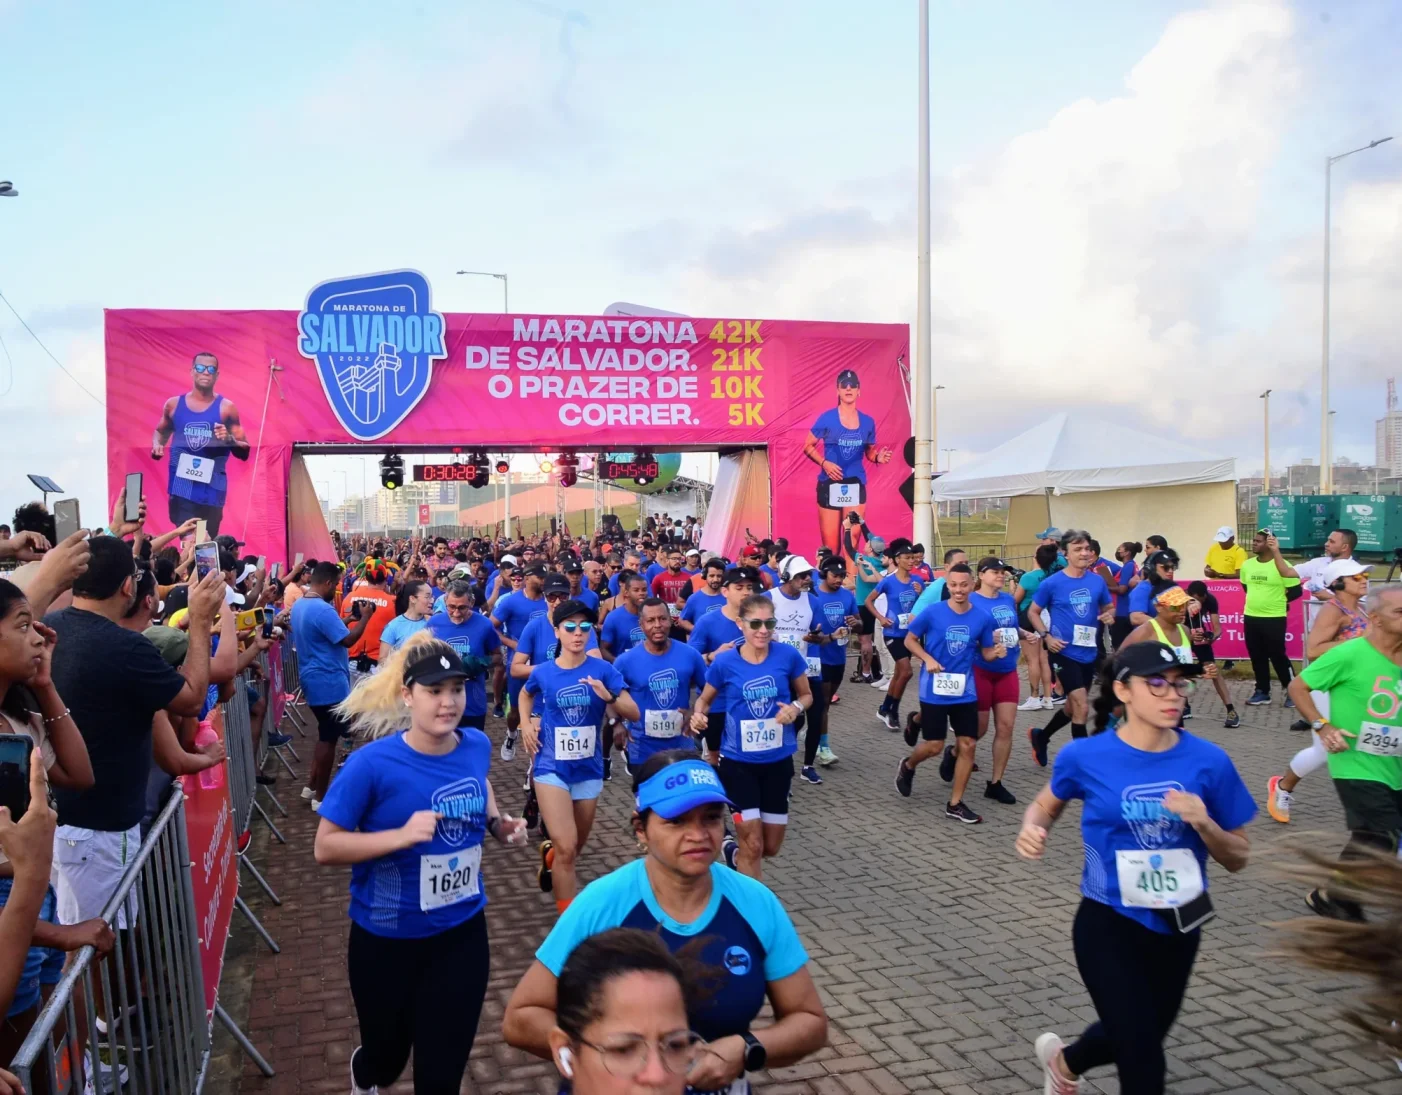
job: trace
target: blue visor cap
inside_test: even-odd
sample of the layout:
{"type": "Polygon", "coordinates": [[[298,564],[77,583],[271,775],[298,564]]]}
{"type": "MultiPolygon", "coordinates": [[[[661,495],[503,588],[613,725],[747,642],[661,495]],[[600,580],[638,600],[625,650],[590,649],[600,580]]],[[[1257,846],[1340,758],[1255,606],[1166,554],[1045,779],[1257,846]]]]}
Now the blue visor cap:
{"type": "Polygon", "coordinates": [[[666,766],[639,787],[635,800],[637,811],[652,810],[667,819],[674,819],[701,805],[728,802],[725,792],[714,769],[703,760],[683,760],[666,766]]]}

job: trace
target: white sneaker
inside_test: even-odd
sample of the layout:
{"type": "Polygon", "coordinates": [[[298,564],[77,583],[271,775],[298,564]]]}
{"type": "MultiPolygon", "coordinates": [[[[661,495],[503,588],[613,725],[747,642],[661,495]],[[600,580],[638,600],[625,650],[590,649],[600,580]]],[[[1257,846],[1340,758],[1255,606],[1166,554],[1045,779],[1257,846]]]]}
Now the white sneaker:
{"type": "Polygon", "coordinates": [[[322,804],[322,800],[315,798],[311,799],[311,808],[313,812],[319,814],[322,804]]]}
{"type": "Polygon", "coordinates": [[[1019,704],[1017,708],[1020,711],[1034,711],[1043,709],[1043,702],[1041,696],[1033,695],[1026,700],[1019,704]]]}
{"type": "Polygon", "coordinates": [[[890,677],[884,677],[879,680],[872,683],[872,687],[878,690],[887,691],[890,684],[890,677]]]}
{"type": "Polygon", "coordinates": [[[312,788],[305,786],[301,791],[301,798],[305,801],[310,801],[315,797],[315,793],[312,788]]]}
{"type": "Polygon", "coordinates": [[[1035,1040],[1035,1052],[1044,1069],[1044,1095],[1077,1095],[1080,1089],[1080,1080],[1066,1080],[1057,1069],[1054,1062],[1064,1048],[1063,1040],[1055,1033],[1045,1032],[1035,1040]]]}
{"type": "Polygon", "coordinates": [[[839,759],[831,750],[828,746],[820,746],[816,755],[816,759],[819,765],[825,767],[838,763],[839,759]]]}
{"type": "Polygon", "coordinates": [[[509,762],[515,760],[516,750],[516,734],[509,732],[501,743],[499,754],[502,761],[509,762]]]}
{"type": "MultiPolygon", "coordinates": [[[[351,1090],[351,1095],[378,1095],[378,1087],[373,1085],[368,1088],[360,1087],[356,1082],[354,1076],[353,1066],[350,1067],[351,1090]]],[[[358,1047],[352,1054],[352,1061],[355,1053],[359,1051],[361,1047],[358,1047]]]]}
{"type": "Polygon", "coordinates": [[[1054,710],[1056,705],[1049,696],[1044,696],[1041,701],[1041,708],[1044,710],[1054,710]]]}

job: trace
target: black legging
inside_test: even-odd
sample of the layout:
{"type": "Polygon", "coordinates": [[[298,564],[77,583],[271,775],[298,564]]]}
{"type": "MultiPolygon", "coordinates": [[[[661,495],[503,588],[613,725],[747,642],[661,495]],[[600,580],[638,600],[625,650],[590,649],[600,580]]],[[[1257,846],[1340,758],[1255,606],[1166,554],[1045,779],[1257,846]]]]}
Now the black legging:
{"type": "Polygon", "coordinates": [[[1286,617],[1263,617],[1246,615],[1244,619],[1244,637],[1254,673],[1256,692],[1270,694],[1270,671],[1273,666],[1282,688],[1288,687],[1293,674],[1291,664],[1286,652],[1286,617]]]}
{"type": "Polygon", "coordinates": [[[1078,1076],[1097,1066],[1116,1064],[1121,1095],[1163,1095],[1166,1066],[1163,1043],[1181,1007],[1200,941],[1200,932],[1166,934],[1153,931],[1102,903],[1083,899],[1073,923],[1073,944],[1079,972],[1099,1016],[1063,1054],[1067,1067],[1078,1076]]]}
{"type": "Polygon", "coordinates": [[[405,939],[380,936],[352,923],[347,958],[350,985],[359,1023],[362,1046],[352,1059],[357,1086],[389,1088],[403,1072],[412,1048],[414,1059],[414,1088],[416,1095],[458,1095],[477,1029],[489,975],[489,951],[485,912],[433,937],[405,939]]]}
{"type": "Polygon", "coordinates": [[[796,729],[803,729],[806,724],[808,731],[805,740],[803,765],[810,768],[814,765],[823,730],[824,714],[828,706],[826,686],[819,678],[809,677],[808,681],[812,698],[812,704],[810,710],[804,713],[795,723],[796,729]]]}

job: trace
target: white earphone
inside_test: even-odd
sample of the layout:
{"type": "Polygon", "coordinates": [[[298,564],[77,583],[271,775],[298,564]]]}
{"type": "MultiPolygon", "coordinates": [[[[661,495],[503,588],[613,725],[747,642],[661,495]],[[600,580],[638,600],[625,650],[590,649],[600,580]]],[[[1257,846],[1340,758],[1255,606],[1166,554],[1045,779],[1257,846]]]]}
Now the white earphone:
{"type": "Polygon", "coordinates": [[[560,1070],[566,1078],[572,1078],[573,1074],[573,1054],[570,1048],[566,1047],[559,1050],[559,1064],[560,1070]]]}

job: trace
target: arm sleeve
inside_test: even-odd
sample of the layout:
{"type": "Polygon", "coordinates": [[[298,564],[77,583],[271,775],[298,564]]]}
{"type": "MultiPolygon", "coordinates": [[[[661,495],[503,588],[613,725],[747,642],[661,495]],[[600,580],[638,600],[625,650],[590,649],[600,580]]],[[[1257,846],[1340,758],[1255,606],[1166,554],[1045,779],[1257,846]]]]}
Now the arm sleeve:
{"type": "Polygon", "coordinates": [[[1132,590],[1129,596],[1129,611],[1134,612],[1142,612],[1150,615],[1150,596],[1153,590],[1148,582],[1143,582],[1132,590]]]}
{"type": "Polygon", "coordinates": [[[615,665],[603,661],[601,673],[601,678],[605,686],[616,695],[627,687],[626,681],[615,665]]]}
{"type": "Polygon", "coordinates": [[[1079,743],[1073,741],[1064,747],[1055,759],[1050,788],[1053,795],[1063,801],[1084,798],[1085,790],[1080,765],[1080,755],[1081,749],[1077,747],[1079,743]]]}
{"type": "Polygon", "coordinates": [[[1250,822],[1258,813],[1255,801],[1230,758],[1225,752],[1221,752],[1217,771],[1206,804],[1209,816],[1223,829],[1229,831],[1238,829],[1250,822]]]}
{"type": "Polygon", "coordinates": [[[792,975],[806,964],[808,957],[789,916],[777,897],[763,883],[737,876],[728,880],[727,893],[759,939],[765,951],[764,969],[766,982],[774,982],[792,975]]]}
{"type": "Polygon", "coordinates": [[[543,689],[542,681],[537,671],[540,667],[533,669],[523,686],[524,690],[530,693],[533,698],[537,698],[541,696],[543,689]]]}
{"type": "Polygon", "coordinates": [[[351,754],[328,790],[322,803],[320,815],[345,830],[354,831],[358,829],[367,810],[374,786],[374,758],[362,749],[351,754]]]}

